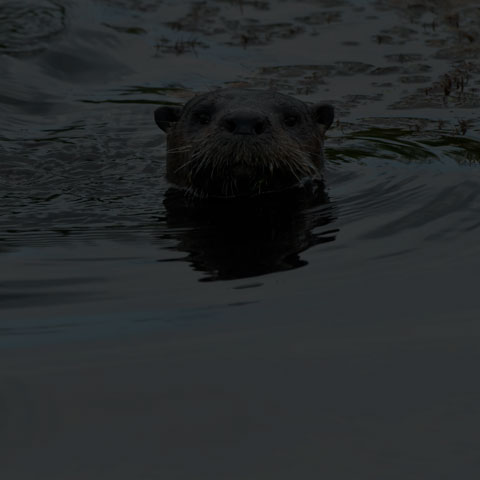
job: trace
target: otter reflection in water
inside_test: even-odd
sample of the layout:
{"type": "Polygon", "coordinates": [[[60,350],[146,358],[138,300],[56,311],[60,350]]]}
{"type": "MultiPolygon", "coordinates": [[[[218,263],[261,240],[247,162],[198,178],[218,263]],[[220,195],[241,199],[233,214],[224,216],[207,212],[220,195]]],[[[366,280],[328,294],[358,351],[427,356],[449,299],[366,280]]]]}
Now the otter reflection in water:
{"type": "Polygon", "coordinates": [[[323,174],[323,145],[325,132],[332,123],[334,115],[333,106],[326,104],[309,105],[292,97],[271,91],[240,89],[222,89],[196,96],[183,107],[164,106],[155,110],[155,120],[158,126],[167,133],[167,179],[193,196],[202,197],[226,197],[249,196],[282,190],[314,181],[321,181],[323,174]]]}
{"type": "Polygon", "coordinates": [[[167,222],[178,241],[177,249],[188,253],[187,259],[194,269],[207,273],[206,279],[229,279],[247,277],[300,267],[306,263],[299,254],[312,245],[335,240],[335,231],[326,229],[318,233],[313,230],[325,226],[334,219],[323,184],[323,150],[324,134],[333,121],[333,107],[327,104],[308,105],[294,98],[271,91],[236,89],[221,89],[192,98],[184,107],[162,106],[155,111],[155,120],[158,126],[167,133],[167,179],[182,189],[173,189],[166,195],[167,222]]]}
{"type": "Polygon", "coordinates": [[[337,230],[328,225],[335,220],[334,206],[328,202],[328,197],[322,188],[316,187],[314,192],[301,189],[278,193],[239,199],[189,199],[178,189],[171,189],[167,194],[164,202],[167,212],[168,238],[177,240],[176,250],[187,253],[187,257],[182,259],[189,262],[193,269],[207,274],[202,280],[220,280],[250,277],[301,267],[307,263],[301,256],[301,252],[315,245],[335,240],[337,230]]]}

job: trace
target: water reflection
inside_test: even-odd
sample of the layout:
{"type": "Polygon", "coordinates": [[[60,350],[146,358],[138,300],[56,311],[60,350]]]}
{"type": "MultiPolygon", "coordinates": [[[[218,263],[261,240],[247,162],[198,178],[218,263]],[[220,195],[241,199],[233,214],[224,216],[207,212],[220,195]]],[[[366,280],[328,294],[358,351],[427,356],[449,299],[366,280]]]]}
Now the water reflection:
{"type": "Polygon", "coordinates": [[[335,213],[322,184],[313,190],[293,190],[287,194],[274,194],[246,199],[212,200],[194,201],[187,198],[178,189],[169,189],[164,202],[167,211],[166,220],[169,238],[174,238],[178,242],[175,248],[188,254],[183,260],[189,261],[193,269],[206,273],[204,281],[233,279],[260,275],[302,267],[308,263],[302,258],[301,253],[311,246],[335,240],[337,230],[324,228],[335,220],[335,213]],[[314,233],[320,227],[320,233],[314,233]]]}

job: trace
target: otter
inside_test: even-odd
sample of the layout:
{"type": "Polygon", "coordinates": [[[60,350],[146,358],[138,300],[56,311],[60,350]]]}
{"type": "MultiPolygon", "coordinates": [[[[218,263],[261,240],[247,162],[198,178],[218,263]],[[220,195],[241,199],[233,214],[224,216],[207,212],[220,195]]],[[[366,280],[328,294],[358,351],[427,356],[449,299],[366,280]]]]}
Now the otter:
{"type": "Polygon", "coordinates": [[[312,181],[323,181],[323,147],[325,131],[331,126],[335,112],[331,105],[322,103],[311,105],[287,95],[273,91],[235,88],[225,88],[195,96],[182,107],[164,106],[158,108],[154,115],[157,126],[167,133],[167,179],[195,197],[230,197],[253,196],[302,186],[312,181]]]}

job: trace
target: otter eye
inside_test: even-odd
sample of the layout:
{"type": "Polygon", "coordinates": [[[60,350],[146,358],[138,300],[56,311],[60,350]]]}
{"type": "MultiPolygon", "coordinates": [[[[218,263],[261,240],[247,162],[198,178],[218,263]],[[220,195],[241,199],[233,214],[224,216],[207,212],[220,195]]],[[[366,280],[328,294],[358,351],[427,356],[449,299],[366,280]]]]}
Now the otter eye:
{"type": "Polygon", "coordinates": [[[287,127],[291,127],[295,126],[298,122],[298,117],[294,115],[289,115],[285,117],[284,122],[287,127]]]}
{"type": "Polygon", "coordinates": [[[196,115],[196,118],[199,123],[200,123],[205,125],[210,123],[211,119],[211,115],[205,112],[201,112],[196,115]]]}

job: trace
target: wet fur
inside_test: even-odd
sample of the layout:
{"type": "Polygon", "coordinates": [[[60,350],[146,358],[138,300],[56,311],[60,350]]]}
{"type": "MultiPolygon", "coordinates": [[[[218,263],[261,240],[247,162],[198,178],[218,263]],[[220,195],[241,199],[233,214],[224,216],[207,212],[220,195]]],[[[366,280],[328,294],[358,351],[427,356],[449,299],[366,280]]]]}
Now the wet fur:
{"type": "MultiPolygon", "coordinates": [[[[261,194],[274,189],[280,171],[284,177],[291,177],[292,183],[299,184],[306,178],[321,178],[319,157],[316,163],[312,162],[312,157],[318,156],[317,149],[306,149],[304,145],[283,136],[272,134],[267,145],[263,139],[240,138],[232,140],[217,132],[210,132],[201,139],[188,143],[179,135],[172,132],[169,142],[172,146],[167,151],[170,156],[175,155],[175,161],[168,166],[168,177],[176,183],[182,182],[191,195],[204,196],[213,189],[218,196],[237,196],[240,192],[238,186],[238,169],[251,173],[250,191],[254,194],[261,194]]],[[[316,143],[321,149],[321,140],[317,139],[316,143]]]]}
{"type": "MultiPolygon", "coordinates": [[[[189,102],[177,121],[167,127],[161,126],[167,133],[167,178],[172,182],[184,188],[189,195],[200,197],[210,196],[231,197],[246,195],[254,195],[281,190],[300,185],[306,180],[321,180],[323,167],[323,147],[324,131],[329,127],[318,123],[311,119],[306,106],[299,101],[277,93],[281,107],[291,101],[295,106],[302,105],[302,126],[292,133],[287,131],[276,118],[269,118],[266,131],[259,135],[232,135],[219,126],[222,110],[211,124],[195,129],[190,125],[188,116],[195,107],[196,100],[189,102]]],[[[222,107],[222,101],[229,107],[228,99],[225,103],[222,89],[216,98],[222,107]]],[[[265,93],[270,103],[266,102],[267,107],[271,107],[272,98],[276,101],[277,97],[272,94],[265,93]]],[[[260,94],[264,92],[247,90],[242,93],[248,95],[260,94]]],[[[274,117],[274,113],[262,111],[260,105],[259,110],[262,115],[274,117]]]]}

